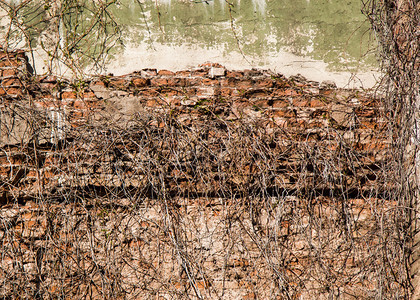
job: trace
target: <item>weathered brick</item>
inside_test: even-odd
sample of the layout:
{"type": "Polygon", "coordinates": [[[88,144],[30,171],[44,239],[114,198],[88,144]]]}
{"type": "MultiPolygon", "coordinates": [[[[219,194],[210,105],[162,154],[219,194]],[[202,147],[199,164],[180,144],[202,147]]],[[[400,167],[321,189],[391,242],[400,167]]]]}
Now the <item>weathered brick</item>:
{"type": "Polygon", "coordinates": [[[198,77],[204,77],[208,75],[208,69],[199,69],[195,70],[192,70],[191,72],[191,76],[198,77]]]}
{"type": "Polygon", "coordinates": [[[151,85],[156,86],[175,86],[176,84],[174,79],[172,78],[155,78],[151,79],[151,85]]]}
{"type": "Polygon", "coordinates": [[[146,105],[149,107],[156,107],[160,105],[160,101],[159,101],[156,99],[149,99],[148,101],[147,99],[146,105]]]}
{"type": "Polygon", "coordinates": [[[253,87],[253,81],[251,80],[241,80],[236,83],[236,87],[239,89],[249,89],[253,87]]]}
{"type": "Polygon", "coordinates": [[[274,110],[272,113],[274,117],[291,118],[296,116],[296,114],[293,110],[289,109],[283,109],[281,110],[274,110]]]}
{"type": "Polygon", "coordinates": [[[117,78],[110,81],[109,86],[114,88],[123,89],[127,87],[129,83],[125,79],[121,78],[117,78]]]}
{"type": "Polygon", "coordinates": [[[310,107],[322,107],[327,105],[322,101],[318,99],[314,98],[310,100],[310,107]]]}
{"type": "Polygon", "coordinates": [[[282,96],[296,96],[300,94],[299,92],[294,89],[290,88],[286,89],[277,89],[273,90],[272,95],[273,96],[279,97],[282,96]]]}
{"type": "Polygon", "coordinates": [[[171,71],[167,70],[159,70],[157,74],[157,75],[162,76],[173,76],[175,73],[171,71]]]}
{"type": "Polygon", "coordinates": [[[310,103],[309,99],[302,98],[300,97],[295,97],[297,98],[293,98],[292,102],[293,106],[300,107],[305,107],[309,106],[309,101],[310,103]]]}
{"type": "Polygon", "coordinates": [[[202,85],[211,86],[215,86],[219,85],[219,81],[216,79],[204,78],[203,79],[202,78],[200,82],[202,85]]]}
{"type": "Polygon", "coordinates": [[[361,109],[357,109],[356,112],[355,112],[358,117],[367,117],[367,118],[376,116],[377,112],[375,109],[369,109],[359,108],[361,109]]]}
{"type": "Polygon", "coordinates": [[[223,79],[220,81],[220,85],[223,87],[237,87],[236,82],[237,84],[237,80],[238,81],[236,77],[230,77],[232,78],[227,78],[223,79]]]}
{"type": "Polygon", "coordinates": [[[177,71],[176,74],[175,72],[176,76],[186,77],[190,77],[191,75],[191,71],[185,70],[181,71],[177,71]]]}
{"type": "Polygon", "coordinates": [[[95,99],[96,99],[95,93],[91,91],[86,91],[82,93],[81,97],[86,100],[95,99]]]}
{"type": "Polygon", "coordinates": [[[289,101],[286,99],[276,99],[274,100],[273,101],[273,108],[284,108],[289,106],[289,101]]]}
{"type": "Polygon", "coordinates": [[[197,86],[202,84],[202,80],[204,80],[204,79],[197,77],[182,77],[185,83],[184,87],[197,86]]]}
{"type": "Polygon", "coordinates": [[[229,71],[229,69],[226,73],[226,77],[235,78],[240,78],[244,76],[244,73],[239,71],[229,71]]]}
{"type": "Polygon", "coordinates": [[[0,68],[11,67],[17,67],[22,65],[22,62],[21,61],[11,60],[2,60],[4,61],[0,61],[0,68]]]}
{"type": "Polygon", "coordinates": [[[2,71],[1,76],[2,77],[4,78],[17,76],[18,72],[17,69],[12,68],[10,69],[6,69],[2,71]]]}
{"type": "Polygon", "coordinates": [[[89,106],[87,106],[85,101],[83,100],[75,100],[73,103],[73,107],[76,109],[85,109],[89,106]]]}
{"type": "Polygon", "coordinates": [[[137,88],[145,87],[149,85],[150,84],[150,80],[145,78],[135,78],[132,80],[132,84],[137,88]]]}
{"type": "Polygon", "coordinates": [[[264,78],[266,79],[261,79],[256,82],[256,86],[260,88],[270,88],[274,87],[274,83],[272,79],[270,78],[264,78]]]}
{"type": "Polygon", "coordinates": [[[76,99],[77,97],[77,93],[73,91],[66,91],[61,93],[61,98],[64,99],[76,99]]]}
{"type": "MultiPolygon", "coordinates": [[[[10,96],[21,96],[23,93],[21,89],[19,88],[7,88],[6,90],[6,94],[10,96]]],[[[2,89],[0,87],[0,95],[2,89]]]]}
{"type": "Polygon", "coordinates": [[[222,88],[218,91],[220,92],[220,96],[227,98],[225,97],[230,97],[232,95],[232,91],[234,91],[230,88],[222,88]]]}

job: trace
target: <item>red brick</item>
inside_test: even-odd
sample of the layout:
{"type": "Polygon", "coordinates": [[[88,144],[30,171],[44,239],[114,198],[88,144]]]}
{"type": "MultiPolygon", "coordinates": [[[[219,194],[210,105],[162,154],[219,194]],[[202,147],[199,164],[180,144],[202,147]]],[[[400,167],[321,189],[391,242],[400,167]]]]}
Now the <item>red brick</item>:
{"type": "Polygon", "coordinates": [[[200,64],[199,67],[206,67],[211,68],[209,67],[223,68],[223,66],[222,65],[218,63],[206,62],[207,63],[200,64]]]}
{"type": "Polygon", "coordinates": [[[299,98],[295,98],[292,100],[292,104],[297,107],[307,107],[309,103],[308,99],[306,99],[298,97],[299,98]]]}
{"type": "Polygon", "coordinates": [[[196,285],[198,289],[205,289],[210,287],[211,286],[209,282],[204,280],[199,280],[201,281],[198,281],[197,280],[196,285]]]}
{"type": "Polygon", "coordinates": [[[176,74],[177,76],[190,77],[191,75],[191,71],[177,71],[176,74]]]}
{"type": "Polygon", "coordinates": [[[252,80],[242,80],[237,83],[236,87],[240,89],[249,89],[253,87],[253,83],[252,80]]]}
{"type": "Polygon", "coordinates": [[[198,77],[185,77],[187,78],[183,78],[184,82],[185,82],[185,86],[193,86],[200,85],[202,80],[198,77]]]}
{"type": "Polygon", "coordinates": [[[245,300],[252,300],[257,299],[256,294],[252,292],[250,293],[249,293],[243,296],[242,299],[245,300]]]}
{"type": "Polygon", "coordinates": [[[172,106],[179,106],[181,105],[181,101],[180,98],[173,97],[169,97],[165,99],[166,102],[172,106]]]}
{"type": "Polygon", "coordinates": [[[45,90],[51,90],[56,88],[57,86],[57,84],[55,83],[40,83],[42,89],[45,90]]]}
{"type": "Polygon", "coordinates": [[[320,89],[319,94],[322,95],[326,96],[331,95],[332,95],[337,92],[333,89],[320,89]]]}
{"type": "Polygon", "coordinates": [[[97,86],[102,88],[106,86],[104,82],[100,80],[98,81],[96,81],[91,84],[91,86],[97,86]]]}
{"type": "Polygon", "coordinates": [[[310,103],[310,107],[322,107],[326,105],[324,102],[318,99],[311,99],[310,103]]]}
{"type": "Polygon", "coordinates": [[[262,80],[257,81],[256,86],[260,88],[272,88],[274,85],[274,83],[272,79],[271,78],[267,78],[262,80]]]}
{"type": "Polygon", "coordinates": [[[378,126],[376,122],[372,122],[371,120],[364,120],[360,122],[360,129],[370,129],[374,130],[377,129],[377,125],[378,126]]]}
{"type": "Polygon", "coordinates": [[[57,77],[52,75],[48,75],[50,76],[46,76],[40,79],[40,82],[43,83],[57,83],[57,77]]]}
{"type": "Polygon", "coordinates": [[[0,61],[0,66],[1,68],[6,67],[17,67],[21,65],[22,63],[22,62],[14,60],[3,60],[5,61],[0,61]]]}
{"type": "Polygon", "coordinates": [[[204,77],[208,75],[208,70],[206,69],[201,69],[199,70],[193,70],[191,73],[192,76],[199,77],[204,77]]]}
{"type": "Polygon", "coordinates": [[[277,100],[273,100],[273,108],[284,108],[288,106],[289,106],[289,101],[285,99],[275,99],[277,100]]]}
{"type": "Polygon", "coordinates": [[[61,98],[64,99],[76,99],[77,97],[77,96],[76,92],[70,91],[65,91],[67,92],[64,92],[61,94],[61,98]]]}
{"type": "Polygon", "coordinates": [[[267,108],[271,107],[270,103],[272,102],[268,99],[260,99],[255,101],[254,105],[260,108],[267,108]]]}
{"type": "Polygon", "coordinates": [[[18,79],[10,78],[12,79],[7,79],[3,80],[2,84],[4,87],[11,86],[20,86],[21,84],[19,80],[18,79]]]}
{"type": "Polygon", "coordinates": [[[175,77],[174,79],[173,77],[174,86],[181,87],[185,87],[186,85],[186,79],[181,77],[175,77]]]}
{"type": "Polygon", "coordinates": [[[274,84],[276,88],[284,88],[291,87],[291,86],[290,82],[285,79],[279,78],[275,78],[274,80],[275,84],[274,84]]]}
{"type": "Polygon", "coordinates": [[[309,121],[308,128],[321,128],[325,127],[324,121],[311,121],[310,123],[309,121]]]}
{"type": "Polygon", "coordinates": [[[132,80],[132,84],[137,88],[141,87],[145,87],[148,86],[150,81],[148,79],[144,78],[136,78],[132,80]]]}
{"type": "Polygon", "coordinates": [[[236,87],[237,82],[237,78],[225,78],[220,81],[220,85],[223,87],[236,87]]]}
{"type": "Polygon", "coordinates": [[[275,96],[296,96],[300,94],[296,91],[297,90],[292,89],[277,89],[273,91],[272,95],[275,96]]]}
{"type": "Polygon", "coordinates": [[[83,118],[87,116],[89,112],[81,110],[78,111],[75,110],[71,111],[71,118],[73,122],[76,121],[77,121],[77,119],[83,118]]]}
{"type": "Polygon", "coordinates": [[[85,100],[88,99],[96,99],[95,93],[91,91],[88,91],[83,93],[83,97],[85,100]]]}
{"type": "Polygon", "coordinates": [[[155,78],[151,79],[151,85],[156,86],[174,86],[176,85],[174,79],[172,78],[155,78]]]}
{"type": "Polygon", "coordinates": [[[249,77],[253,77],[262,75],[262,72],[259,70],[254,68],[252,69],[247,69],[243,70],[244,75],[249,77]]]}
{"type": "Polygon", "coordinates": [[[232,94],[232,89],[230,88],[222,88],[218,91],[220,91],[220,96],[225,97],[230,97],[232,94]]]}
{"type": "Polygon", "coordinates": [[[182,91],[174,88],[168,89],[170,88],[165,88],[167,89],[162,89],[160,92],[160,94],[166,97],[176,96],[180,96],[186,94],[182,91]]]}
{"type": "Polygon", "coordinates": [[[359,117],[372,117],[376,115],[376,110],[372,109],[360,109],[356,110],[356,115],[359,117]]]}
{"type": "Polygon", "coordinates": [[[201,84],[209,86],[215,86],[219,84],[219,81],[215,79],[205,78],[204,77],[201,81],[201,84]]]}
{"type": "Polygon", "coordinates": [[[149,99],[148,101],[147,99],[146,105],[149,107],[156,107],[160,105],[160,102],[155,99],[149,99]]]}
{"type": "Polygon", "coordinates": [[[159,72],[158,70],[158,75],[161,76],[173,76],[175,73],[171,71],[167,70],[160,70],[159,72]]]}
{"type": "Polygon", "coordinates": [[[43,99],[39,101],[35,101],[35,106],[39,108],[48,108],[57,107],[60,105],[56,102],[52,100],[54,99],[50,99],[46,98],[48,99],[43,99]]]}
{"type": "Polygon", "coordinates": [[[10,88],[6,90],[6,93],[9,95],[14,96],[18,96],[22,95],[22,90],[17,88],[10,88]]]}
{"type": "Polygon", "coordinates": [[[277,110],[273,111],[273,116],[276,117],[289,118],[294,117],[296,116],[294,111],[289,109],[286,109],[282,110],[277,110]]]}
{"type": "Polygon", "coordinates": [[[110,82],[110,86],[113,87],[121,89],[125,88],[128,84],[128,82],[124,79],[115,79],[110,82]]]}
{"type": "Polygon", "coordinates": [[[235,71],[227,71],[226,73],[226,77],[237,78],[243,77],[244,76],[243,72],[235,71]]]}
{"type": "Polygon", "coordinates": [[[87,107],[86,103],[84,102],[86,101],[80,100],[75,100],[73,103],[73,107],[76,109],[86,109],[87,107]]]}
{"type": "Polygon", "coordinates": [[[140,91],[139,94],[140,96],[147,97],[154,97],[160,95],[160,93],[159,88],[150,87],[152,88],[145,89],[140,91]]]}
{"type": "Polygon", "coordinates": [[[16,76],[18,72],[17,71],[16,69],[6,69],[2,71],[2,75],[0,76],[5,77],[11,77],[16,76]]]}

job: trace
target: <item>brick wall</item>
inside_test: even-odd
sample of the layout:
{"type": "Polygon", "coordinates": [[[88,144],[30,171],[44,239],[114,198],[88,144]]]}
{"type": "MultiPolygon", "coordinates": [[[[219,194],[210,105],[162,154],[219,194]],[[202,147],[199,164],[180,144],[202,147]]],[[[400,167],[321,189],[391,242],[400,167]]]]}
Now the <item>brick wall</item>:
{"type": "MultiPolygon", "coordinates": [[[[393,273],[401,271],[393,214],[396,204],[385,196],[391,187],[385,186],[387,153],[386,125],[382,115],[379,100],[360,90],[337,89],[332,83],[309,82],[300,76],[290,78],[260,70],[229,71],[219,65],[207,64],[192,70],[176,72],[149,69],[124,76],[103,76],[71,83],[52,77],[39,78],[28,87],[26,94],[15,92],[12,103],[3,98],[3,113],[19,112],[31,120],[27,135],[15,134],[21,141],[2,142],[4,151],[0,153],[1,209],[3,245],[1,295],[11,296],[25,293],[29,297],[133,298],[280,299],[342,298],[347,299],[404,295],[393,273]]],[[[8,135],[23,131],[9,127],[8,135]]]]}
{"type": "Polygon", "coordinates": [[[24,51],[20,51],[8,52],[0,46],[0,96],[3,98],[15,98],[23,93],[23,86],[21,80],[25,78],[29,74],[28,65],[28,60],[24,51]]]}

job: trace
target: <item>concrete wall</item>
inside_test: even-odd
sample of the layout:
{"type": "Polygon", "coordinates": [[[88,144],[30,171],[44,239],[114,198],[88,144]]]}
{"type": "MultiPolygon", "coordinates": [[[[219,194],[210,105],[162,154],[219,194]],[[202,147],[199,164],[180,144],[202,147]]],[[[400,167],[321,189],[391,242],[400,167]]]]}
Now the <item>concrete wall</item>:
{"type": "MultiPolygon", "coordinates": [[[[106,72],[122,75],[146,68],[168,69],[174,71],[192,68],[207,61],[222,64],[230,69],[264,68],[290,76],[299,73],[314,81],[334,80],[339,87],[372,87],[377,81],[371,71],[376,69],[376,61],[370,50],[375,47],[368,34],[369,27],[360,11],[361,3],[357,1],[339,2],[319,0],[276,1],[264,0],[252,0],[232,1],[231,11],[226,1],[213,0],[200,2],[188,1],[146,1],[124,0],[110,8],[113,16],[122,29],[121,39],[124,48],[117,43],[109,53],[110,62],[106,66],[106,72]]],[[[34,51],[35,67],[38,74],[48,73],[47,61],[51,58],[39,46],[42,40],[45,46],[58,37],[52,37],[47,28],[37,24],[38,18],[21,18],[29,22],[27,27],[36,26],[37,30],[29,30],[34,51]]],[[[19,48],[28,47],[24,43],[25,38],[17,30],[9,39],[9,45],[19,48]]],[[[69,77],[73,73],[62,64],[56,62],[52,65],[55,72],[69,77]]],[[[62,26],[61,43],[66,43],[66,38],[71,38],[76,28],[69,26],[68,33],[62,26]]],[[[8,29],[7,15],[1,11],[0,35],[8,29]]],[[[93,49],[91,39],[79,45],[87,51],[93,49]]],[[[46,13],[41,7],[33,11],[33,15],[41,16],[46,13]]],[[[96,68],[89,66],[85,71],[91,72],[96,68]]],[[[78,12],[87,14],[85,19],[92,18],[88,12],[78,12]]],[[[52,52],[55,46],[50,44],[52,52]]]]}

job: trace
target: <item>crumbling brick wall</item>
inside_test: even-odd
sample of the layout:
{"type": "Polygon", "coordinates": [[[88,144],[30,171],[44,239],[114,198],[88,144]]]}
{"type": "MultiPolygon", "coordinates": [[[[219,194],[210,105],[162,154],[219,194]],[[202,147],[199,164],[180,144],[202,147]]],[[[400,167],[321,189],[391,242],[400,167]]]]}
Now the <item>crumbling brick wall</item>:
{"type": "Polygon", "coordinates": [[[386,196],[391,186],[385,186],[387,153],[386,123],[377,98],[358,90],[337,89],[333,84],[310,82],[299,76],[290,78],[260,70],[230,71],[219,65],[207,64],[192,70],[175,72],[149,69],[124,76],[104,76],[71,83],[52,77],[41,78],[16,100],[32,114],[32,135],[18,143],[2,143],[1,163],[2,277],[0,292],[4,296],[101,298],[215,298],[230,299],[367,298],[405,295],[393,274],[402,271],[395,221],[396,204],[386,196]]]}

